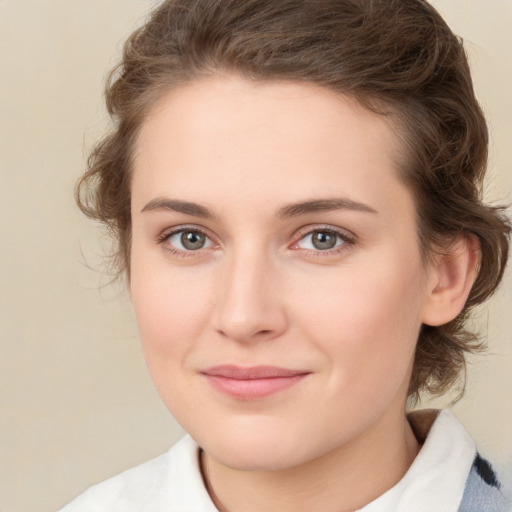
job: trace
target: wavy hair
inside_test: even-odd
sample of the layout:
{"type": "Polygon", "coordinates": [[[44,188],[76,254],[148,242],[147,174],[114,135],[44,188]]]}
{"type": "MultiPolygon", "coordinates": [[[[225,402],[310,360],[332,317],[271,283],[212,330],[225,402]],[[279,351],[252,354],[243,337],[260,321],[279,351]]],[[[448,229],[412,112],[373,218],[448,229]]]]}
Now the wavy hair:
{"type": "Polygon", "coordinates": [[[457,236],[476,236],[480,246],[480,262],[475,282],[463,311],[453,321],[441,326],[423,326],[419,336],[409,392],[415,398],[422,389],[436,395],[444,392],[464,373],[466,354],[482,347],[476,336],[465,327],[470,309],[486,300],[495,290],[503,275],[507,258],[511,227],[501,207],[485,205],[482,200],[482,185],[487,163],[488,135],[485,119],[475,96],[468,63],[462,40],[454,34],[434,8],[422,0],[166,0],[152,13],[145,24],[131,35],[125,44],[121,61],[109,76],[106,88],[106,105],[114,124],[113,131],[97,144],[88,159],[88,168],[77,184],[76,198],[83,213],[107,225],[116,242],[114,261],[117,272],[129,276],[131,231],[130,189],[133,146],[139,130],[152,106],[172,87],[220,72],[234,73],[255,81],[286,80],[313,83],[356,99],[375,112],[390,117],[403,143],[407,157],[400,170],[401,176],[415,197],[420,245],[425,258],[457,236]]]}

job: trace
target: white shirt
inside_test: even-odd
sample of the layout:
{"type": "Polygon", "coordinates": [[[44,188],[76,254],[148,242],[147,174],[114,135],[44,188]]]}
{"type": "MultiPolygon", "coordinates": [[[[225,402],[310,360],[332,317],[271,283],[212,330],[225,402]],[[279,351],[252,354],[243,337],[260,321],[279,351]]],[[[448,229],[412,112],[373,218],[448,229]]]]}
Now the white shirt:
{"type": "MultiPolygon", "coordinates": [[[[421,411],[411,415],[410,420],[416,435],[421,438],[426,437],[423,447],[404,477],[392,488],[358,512],[456,512],[462,499],[466,481],[476,454],[475,445],[463,427],[449,411],[444,410],[439,413],[432,411],[421,411]]],[[[198,446],[190,436],[185,436],[165,454],[124,472],[92,487],[66,506],[59,512],[218,512],[204,486],[199,465],[198,446]]]]}

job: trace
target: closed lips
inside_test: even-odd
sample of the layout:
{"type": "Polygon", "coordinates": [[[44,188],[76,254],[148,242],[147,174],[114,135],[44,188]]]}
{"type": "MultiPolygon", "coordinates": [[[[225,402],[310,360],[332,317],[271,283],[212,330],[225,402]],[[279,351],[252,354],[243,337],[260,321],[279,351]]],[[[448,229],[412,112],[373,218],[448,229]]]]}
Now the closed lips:
{"type": "Polygon", "coordinates": [[[217,391],[234,399],[247,401],[250,400],[260,400],[293,387],[297,383],[312,372],[269,366],[241,367],[229,365],[223,366],[217,366],[207,369],[201,373],[205,376],[210,385],[217,391]]]}
{"type": "Polygon", "coordinates": [[[209,368],[201,372],[206,375],[217,377],[223,377],[229,379],[242,380],[270,379],[275,378],[286,378],[309,374],[310,372],[306,371],[289,369],[284,368],[269,366],[241,367],[230,365],[222,365],[209,368]]]}

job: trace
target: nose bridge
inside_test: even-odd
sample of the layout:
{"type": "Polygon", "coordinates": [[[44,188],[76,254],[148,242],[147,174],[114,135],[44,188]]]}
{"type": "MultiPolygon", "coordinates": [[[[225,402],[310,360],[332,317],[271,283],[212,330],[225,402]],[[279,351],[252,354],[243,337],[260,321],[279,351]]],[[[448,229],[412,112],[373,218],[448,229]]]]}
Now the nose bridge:
{"type": "Polygon", "coordinates": [[[279,281],[275,261],[263,251],[248,247],[235,250],[225,262],[225,271],[221,273],[219,285],[219,300],[217,306],[217,329],[227,337],[241,341],[248,341],[252,339],[264,337],[269,338],[279,335],[286,326],[286,315],[279,294],[279,281]]]}

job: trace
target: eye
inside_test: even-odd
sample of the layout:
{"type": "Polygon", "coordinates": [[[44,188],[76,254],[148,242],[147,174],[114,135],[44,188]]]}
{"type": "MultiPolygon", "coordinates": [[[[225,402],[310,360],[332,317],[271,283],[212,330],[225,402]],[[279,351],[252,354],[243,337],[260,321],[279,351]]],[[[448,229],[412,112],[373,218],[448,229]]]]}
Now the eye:
{"type": "Polygon", "coordinates": [[[341,246],[349,241],[346,237],[333,230],[319,229],[310,232],[301,238],[296,244],[298,248],[302,249],[318,251],[326,251],[334,249],[341,246]]]}
{"type": "Polygon", "coordinates": [[[166,243],[176,250],[189,252],[190,251],[196,251],[213,246],[213,242],[203,232],[196,229],[182,229],[166,235],[164,239],[166,243]]]}

